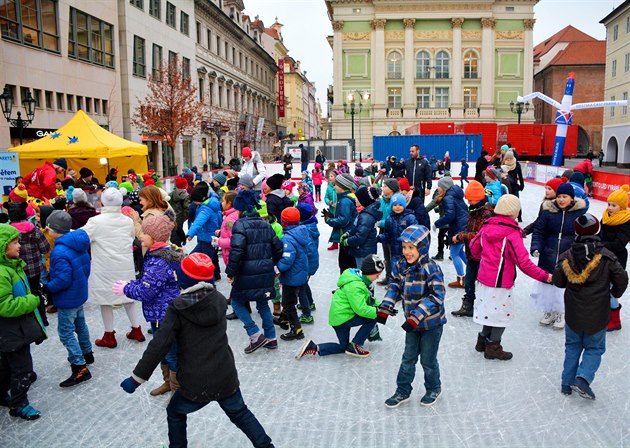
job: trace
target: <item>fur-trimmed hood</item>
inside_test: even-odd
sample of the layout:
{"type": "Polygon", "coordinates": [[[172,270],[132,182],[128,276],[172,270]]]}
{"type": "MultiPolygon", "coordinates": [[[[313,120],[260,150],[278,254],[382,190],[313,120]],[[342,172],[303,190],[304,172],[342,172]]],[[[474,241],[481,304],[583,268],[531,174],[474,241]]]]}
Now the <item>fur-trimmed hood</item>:
{"type": "MultiPolygon", "coordinates": [[[[552,213],[558,213],[562,211],[558,206],[555,199],[553,200],[547,200],[543,201],[542,206],[542,211],[548,211],[552,213]]],[[[575,198],[573,204],[565,211],[575,211],[587,208],[586,203],[583,199],[579,198],[575,198]]]]}

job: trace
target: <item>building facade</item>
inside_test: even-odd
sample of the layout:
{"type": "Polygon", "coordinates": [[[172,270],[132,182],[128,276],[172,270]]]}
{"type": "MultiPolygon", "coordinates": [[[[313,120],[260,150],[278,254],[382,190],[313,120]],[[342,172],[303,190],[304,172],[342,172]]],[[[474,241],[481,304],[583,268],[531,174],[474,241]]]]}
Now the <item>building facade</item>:
{"type": "MultiPolygon", "coordinates": [[[[333,138],[351,138],[352,118],[349,105],[351,95],[355,102],[355,120],[359,120],[361,132],[355,131],[355,143],[362,139],[362,153],[371,152],[371,137],[399,132],[421,121],[481,121],[516,122],[517,118],[510,110],[509,103],[518,97],[533,90],[533,47],[534,7],[538,0],[487,0],[468,4],[460,1],[346,0],[326,0],[334,35],[329,39],[333,50],[333,100],[331,121],[333,138]]],[[[522,116],[522,122],[533,122],[533,111],[522,116]]]]}
{"type": "MultiPolygon", "coordinates": [[[[606,42],[606,59],[605,96],[606,100],[628,100],[628,92],[630,92],[630,0],[627,0],[599,22],[606,26],[607,33],[606,42]]],[[[604,163],[608,165],[614,165],[625,168],[630,167],[630,117],[627,105],[620,107],[604,108],[604,122],[603,139],[604,163]]]]}

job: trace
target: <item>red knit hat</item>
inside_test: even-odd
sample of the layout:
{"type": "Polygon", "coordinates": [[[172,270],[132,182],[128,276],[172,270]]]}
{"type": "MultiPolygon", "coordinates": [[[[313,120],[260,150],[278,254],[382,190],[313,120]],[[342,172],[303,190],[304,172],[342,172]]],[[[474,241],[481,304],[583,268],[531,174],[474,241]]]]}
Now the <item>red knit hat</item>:
{"type": "Polygon", "coordinates": [[[188,183],[186,179],[182,177],[178,177],[175,182],[176,188],[181,189],[185,189],[188,187],[188,183]]]}
{"type": "Polygon", "coordinates": [[[155,181],[153,179],[149,178],[150,179],[145,180],[144,184],[145,188],[146,186],[155,185],[155,181]]]}
{"type": "Polygon", "coordinates": [[[242,156],[245,157],[250,157],[252,156],[252,152],[250,148],[248,147],[244,147],[242,151],[242,156]]]}
{"type": "Polygon", "coordinates": [[[184,258],[181,263],[181,271],[189,277],[195,280],[212,280],[214,276],[215,267],[211,259],[208,255],[201,253],[192,253],[184,258]]]}
{"type": "Polygon", "coordinates": [[[545,185],[550,187],[552,188],[554,192],[556,192],[559,186],[563,183],[569,182],[567,181],[569,180],[565,177],[561,177],[563,178],[553,178],[548,181],[545,185]]]}
{"type": "Polygon", "coordinates": [[[300,214],[298,209],[294,207],[287,207],[282,211],[281,216],[281,223],[283,227],[294,225],[298,225],[300,222],[300,214]]]}
{"type": "Polygon", "coordinates": [[[403,177],[398,179],[400,190],[405,191],[409,191],[410,189],[410,185],[408,179],[403,177]]]}

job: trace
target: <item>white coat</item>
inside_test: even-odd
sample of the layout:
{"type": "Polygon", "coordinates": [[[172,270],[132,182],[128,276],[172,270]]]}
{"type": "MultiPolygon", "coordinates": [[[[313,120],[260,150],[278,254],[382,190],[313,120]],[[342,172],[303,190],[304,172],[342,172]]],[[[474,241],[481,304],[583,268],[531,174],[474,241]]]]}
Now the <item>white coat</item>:
{"type": "Polygon", "coordinates": [[[89,295],[88,300],[97,305],[117,305],[135,302],[125,296],[115,296],[112,291],[112,286],[115,281],[120,280],[129,281],[135,279],[135,271],[133,257],[134,225],[130,217],[122,215],[120,206],[106,206],[101,209],[101,214],[90,218],[87,223],[82,229],[88,234],[91,242],[91,274],[89,278],[89,295]]]}
{"type": "Polygon", "coordinates": [[[256,190],[261,190],[262,185],[262,181],[266,178],[266,168],[261,158],[259,153],[256,151],[252,151],[252,158],[247,162],[243,161],[239,175],[242,176],[245,174],[249,174],[253,178],[254,188],[256,190]]]}

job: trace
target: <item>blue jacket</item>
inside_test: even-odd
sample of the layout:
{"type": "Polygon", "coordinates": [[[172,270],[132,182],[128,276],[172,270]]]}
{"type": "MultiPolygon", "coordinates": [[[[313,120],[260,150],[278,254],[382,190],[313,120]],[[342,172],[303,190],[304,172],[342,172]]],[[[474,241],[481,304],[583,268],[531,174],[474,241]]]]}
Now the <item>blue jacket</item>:
{"type": "Polygon", "coordinates": [[[503,188],[502,183],[498,180],[486,183],[485,188],[485,192],[491,205],[496,205],[501,196],[506,193],[503,188]]]}
{"type": "Polygon", "coordinates": [[[411,200],[407,206],[407,209],[412,211],[414,213],[417,223],[424,226],[429,229],[431,228],[431,223],[428,211],[423,203],[423,200],[419,196],[419,191],[414,191],[413,195],[411,200]]]}
{"type": "Polygon", "coordinates": [[[380,221],[382,217],[382,213],[379,208],[379,203],[375,202],[358,214],[353,224],[353,227],[348,231],[349,237],[346,243],[349,248],[348,253],[354,257],[362,258],[368,255],[377,253],[377,239],[376,222],[380,221]]]}
{"type": "Polygon", "coordinates": [[[468,177],[469,165],[466,163],[462,163],[460,171],[460,177],[464,178],[468,177]]]}
{"type": "Polygon", "coordinates": [[[378,221],[380,221],[380,228],[383,228],[385,226],[385,222],[389,215],[391,211],[391,197],[389,198],[385,198],[384,196],[380,196],[380,201],[379,208],[382,214],[382,218],[378,221]]]}
{"type": "Polygon", "coordinates": [[[284,285],[295,287],[301,287],[307,283],[309,270],[308,259],[308,252],[312,250],[313,243],[308,230],[303,226],[297,225],[284,228],[284,235],[282,239],[283,247],[282,258],[278,261],[277,266],[280,273],[280,282],[284,285]]]}
{"type": "Polygon", "coordinates": [[[341,234],[345,233],[349,230],[357,215],[356,204],[354,200],[350,195],[350,192],[343,192],[338,194],[337,199],[337,204],[334,217],[328,220],[328,225],[332,227],[333,229],[331,237],[331,241],[339,242],[341,234]]]}
{"type": "Polygon", "coordinates": [[[449,235],[453,236],[464,230],[468,221],[468,207],[464,201],[464,194],[462,189],[456,185],[452,185],[447,191],[443,199],[442,204],[444,207],[444,215],[435,222],[435,226],[439,228],[449,225],[449,235]]]}
{"type": "Polygon", "coordinates": [[[90,273],[91,260],[89,255],[90,241],[89,237],[84,230],[78,229],[59,237],[56,241],[50,257],[50,276],[47,286],[52,296],[54,305],[61,309],[69,309],[79,307],[87,301],[88,295],[88,280],[90,273]]]}
{"type": "Polygon", "coordinates": [[[216,230],[220,229],[222,222],[222,214],[220,202],[218,195],[214,192],[210,192],[210,197],[199,206],[195,212],[194,222],[189,229],[187,236],[193,237],[197,236],[197,240],[204,242],[211,242],[216,230]]]}
{"type": "Polygon", "coordinates": [[[308,259],[309,271],[309,276],[314,275],[317,271],[319,267],[319,241],[320,233],[317,226],[317,216],[313,216],[307,220],[300,223],[308,230],[312,240],[312,244],[309,251],[307,255],[308,259]]]}
{"type": "Polygon", "coordinates": [[[392,212],[387,219],[382,233],[378,237],[378,242],[385,242],[389,244],[391,248],[391,254],[392,258],[402,256],[402,243],[399,238],[404,230],[409,226],[418,224],[418,223],[414,214],[411,210],[405,209],[402,213],[398,214],[392,212]]]}
{"type": "Polygon", "coordinates": [[[573,182],[569,182],[569,184],[573,187],[575,196],[575,198],[579,198],[583,200],[584,200],[586,206],[585,210],[588,211],[590,204],[587,193],[586,192],[583,186],[577,183],[573,182]]]}

